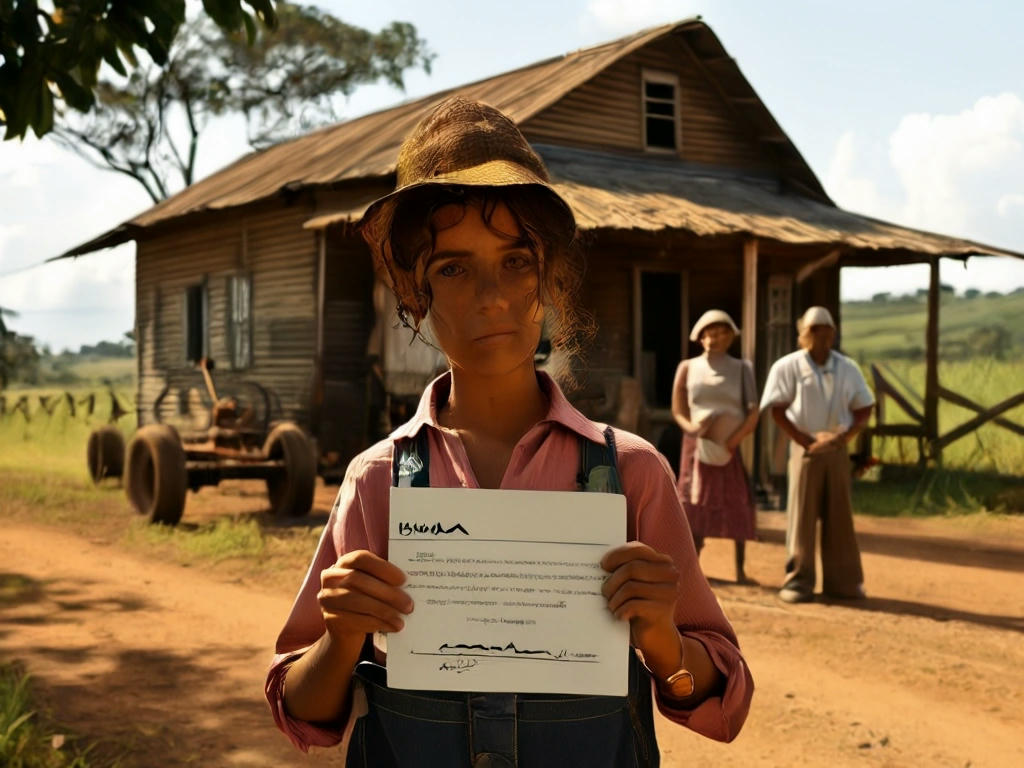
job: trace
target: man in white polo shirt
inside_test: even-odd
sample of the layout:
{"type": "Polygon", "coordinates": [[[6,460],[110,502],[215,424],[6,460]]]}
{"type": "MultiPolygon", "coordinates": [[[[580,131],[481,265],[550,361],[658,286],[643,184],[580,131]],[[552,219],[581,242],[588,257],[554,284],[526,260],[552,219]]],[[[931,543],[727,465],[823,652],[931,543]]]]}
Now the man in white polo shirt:
{"type": "Polygon", "coordinates": [[[815,545],[817,520],[821,518],[821,553],[824,594],[841,598],[864,598],[863,573],[853,526],[851,491],[851,467],[846,445],[868,421],[874,398],[855,362],[832,350],[835,333],[834,319],[826,308],[817,306],[809,308],[797,323],[800,349],[777,360],[769,371],[761,402],[761,410],[771,407],[773,419],[792,441],[790,448],[786,546],[787,550],[786,580],[778,596],[786,602],[804,602],[812,599],[815,585],[815,545]]]}

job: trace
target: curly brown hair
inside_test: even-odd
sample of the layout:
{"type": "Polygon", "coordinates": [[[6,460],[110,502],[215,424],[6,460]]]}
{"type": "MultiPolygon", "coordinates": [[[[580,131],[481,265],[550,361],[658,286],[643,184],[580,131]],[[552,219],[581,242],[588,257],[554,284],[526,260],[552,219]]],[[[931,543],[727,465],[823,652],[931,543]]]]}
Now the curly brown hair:
{"type": "Polygon", "coordinates": [[[583,345],[594,335],[595,327],[592,315],[579,304],[579,294],[585,268],[578,230],[564,202],[552,205],[553,192],[528,185],[481,187],[435,184],[410,190],[388,205],[374,221],[373,226],[361,230],[372,252],[377,270],[385,276],[397,299],[399,319],[416,333],[429,310],[432,297],[425,273],[439,231],[457,224],[462,216],[439,223],[436,213],[445,206],[479,207],[484,222],[492,232],[503,237],[514,236],[496,228],[492,223],[494,212],[502,203],[509,209],[537,260],[541,303],[546,311],[545,319],[553,352],[560,352],[561,364],[555,374],[565,387],[575,384],[573,372],[581,356],[583,345]]]}

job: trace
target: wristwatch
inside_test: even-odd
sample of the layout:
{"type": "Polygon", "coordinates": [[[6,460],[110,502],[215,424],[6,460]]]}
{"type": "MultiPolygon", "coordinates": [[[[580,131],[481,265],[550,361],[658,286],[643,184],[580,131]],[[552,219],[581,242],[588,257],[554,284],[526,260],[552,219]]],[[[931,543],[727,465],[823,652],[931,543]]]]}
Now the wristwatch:
{"type": "Polygon", "coordinates": [[[659,688],[672,699],[682,699],[687,698],[693,694],[695,687],[695,682],[692,673],[684,667],[681,668],[669,676],[663,683],[659,682],[659,688]]]}
{"type": "Polygon", "coordinates": [[[671,699],[685,699],[692,695],[695,689],[695,680],[693,674],[686,668],[685,659],[685,646],[681,634],[679,638],[680,646],[680,668],[664,679],[658,678],[644,661],[644,665],[655,679],[658,690],[671,699]]]}

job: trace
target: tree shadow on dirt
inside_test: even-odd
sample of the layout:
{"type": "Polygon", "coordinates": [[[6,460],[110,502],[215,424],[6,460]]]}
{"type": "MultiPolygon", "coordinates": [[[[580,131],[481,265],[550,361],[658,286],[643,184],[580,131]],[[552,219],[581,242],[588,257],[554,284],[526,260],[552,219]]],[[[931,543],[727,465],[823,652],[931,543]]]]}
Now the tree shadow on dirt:
{"type": "Polygon", "coordinates": [[[146,607],[145,601],[131,595],[108,596],[88,596],[83,592],[96,582],[78,579],[73,582],[65,582],[61,579],[40,580],[15,572],[0,572],[0,609],[3,613],[0,628],[0,638],[11,633],[4,627],[67,624],[79,621],[74,615],[97,611],[111,612],[138,611],[146,607]]]}
{"type": "Polygon", "coordinates": [[[323,765],[338,761],[338,753],[324,752],[314,756],[302,756],[275,728],[261,688],[262,676],[270,657],[270,648],[233,644],[230,637],[197,638],[185,648],[169,647],[167,638],[146,635],[146,613],[159,607],[143,598],[103,595],[104,582],[63,578],[39,580],[18,573],[0,572],[0,636],[3,656],[19,660],[32,673],[34,694],[42,711],[53,712],[53,718],[81,748],[89,745],[89,765],[128,768],[221,766],[323,765]],[[128,624],[115,622],[114,615],[129,612],[144,612],[128,624]],[[128,636],[116,627],[130,626],[132,634],[128,636]]]}
{"type": "MultiPolygon", "coordinates": [[[[123,768],[236,765],[249,766],[286,765],[309,763],[274,728],[268,708],[258,688],[251,690],[219,674],[217,670],[233,668],[252,659],[261,649],[243,647],[228,651],[222,648],[206,648],[197,659],[187,654],[142,648],[127,649],[109,657],[109,670],[84,682],[71,684],[37,679],[37,689],[64,722],[73,723],[74,729],[96,743],[90,755],[97,765],[115,762],[123,768]]],[[[43,649],[44,655],[56,649],[43,649]]]]}
{"type": "Polygon", "coordinates": [[[897,599],[869,597],[863,600],[854,601],[830,598],[819,594],[814,601],[825,605],[846,607],[864,611],[923,617],[942,622],[951,621],[959,621],[1021,633],[1024,633],[1024,617],[1017,615],[991,615],[897,599]]]}
{"type": "MultiPolygon", "coordinates": [[[[1024,551],[1017,548],[978,544],[956,538],[908,536],[857,531],[856,536],[861,552],[951,565],[1017,572],[1024,572],[1024,551]]],[[[785,531],[774,529],[759,530],[759,539],[764,542],[785,545],[785,531]]]]}

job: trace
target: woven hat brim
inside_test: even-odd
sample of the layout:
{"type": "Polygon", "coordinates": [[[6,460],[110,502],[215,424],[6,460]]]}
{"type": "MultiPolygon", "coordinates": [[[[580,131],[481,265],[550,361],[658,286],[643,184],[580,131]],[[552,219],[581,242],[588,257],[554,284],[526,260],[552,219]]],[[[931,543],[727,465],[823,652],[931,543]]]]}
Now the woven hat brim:
{"type": "Polygon", "coordinates": [[[549,183],[536,174],[520,164],[505,160],[495,160],[478,165],[438,175],[403,186],[371,203],[357,225],[361,228],[370,225],[379,216],[386,206],[395,204],[402,196],[414,190],[436,185],[494,187],[517,186],[534,186],[546,191],[564,206],[568,215],[572,216],[571,208],[549,183]]]}

